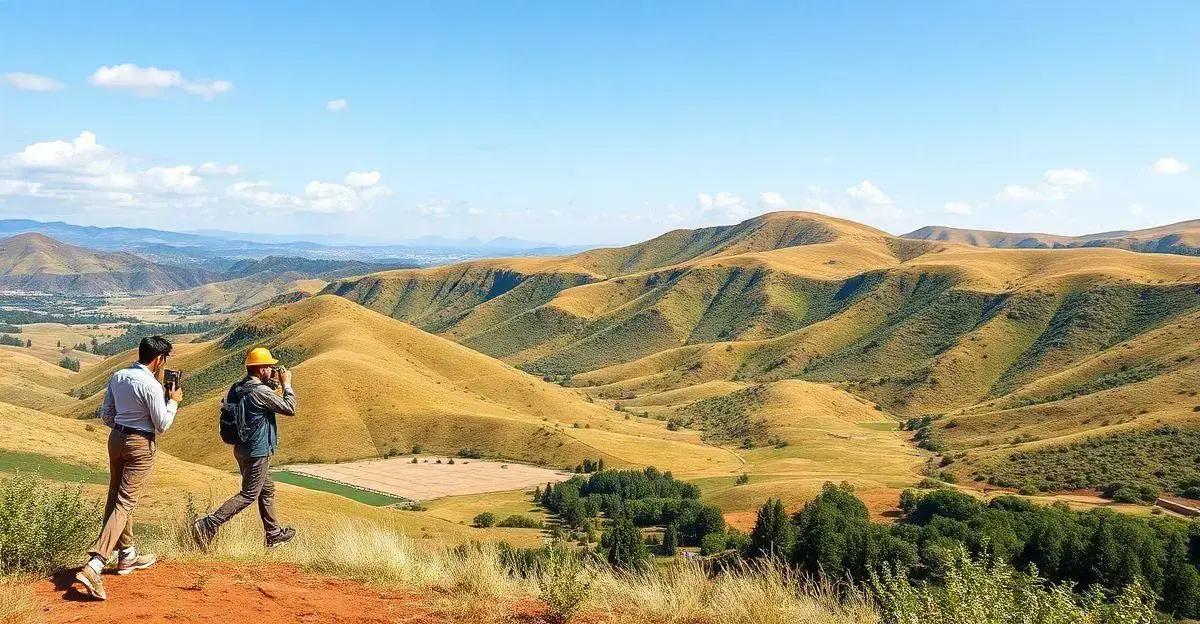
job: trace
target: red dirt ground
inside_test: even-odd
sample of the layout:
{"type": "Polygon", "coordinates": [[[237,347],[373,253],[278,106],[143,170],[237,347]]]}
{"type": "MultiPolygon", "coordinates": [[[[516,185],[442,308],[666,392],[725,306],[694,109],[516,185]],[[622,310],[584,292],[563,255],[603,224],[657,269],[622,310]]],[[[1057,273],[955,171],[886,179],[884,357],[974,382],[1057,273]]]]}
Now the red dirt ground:
{"type": "MultiPolygon", "coordinates": [[[[38,583],[34,591],[47,624],[74,623],[101,624],[159,623],[186,624],[250,623],[257,624],[329,623],[344,624],[434,624],[448,621],[432,611],[430,595],[377,589],[357,582],[316,576],[287,565],[243,565],[227,563],[200,563],[162,562],[152,568],[126,576],[106,574],[104,578],[108,600],[103,602],[90,600],[74,582],[74,573],[65,573],[38,583]]],[[[539,614],[526,611],[530,605],[518,605],[516,611],[525,611],[526,621],[539,621],[539,614]]]]}

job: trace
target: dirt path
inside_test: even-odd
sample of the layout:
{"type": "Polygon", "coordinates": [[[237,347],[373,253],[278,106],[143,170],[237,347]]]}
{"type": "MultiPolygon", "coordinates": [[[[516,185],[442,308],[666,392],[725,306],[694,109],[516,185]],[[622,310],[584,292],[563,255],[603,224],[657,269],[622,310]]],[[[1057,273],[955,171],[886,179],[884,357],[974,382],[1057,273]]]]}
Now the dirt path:
{"type": "Polygon", "coordinates": [[[72,587],[74,573],[65,573],[37,584],[35,593],[46,623],[124,624],[150,622],[197,624],[236,623],[271,624],[314,623],[361,624],[433,623],[445,621],[429,612],[429,597],[415,593],[382,590],[351,581],[324,578],[306,573],[292,566],[280,565],[269,566],[222,563],[199,563],[163,562],[150,569],[124,577],[108,574],[104,576],[108,598],[106,602],[93,601],[81,594],[78,586],[72,587]]]}

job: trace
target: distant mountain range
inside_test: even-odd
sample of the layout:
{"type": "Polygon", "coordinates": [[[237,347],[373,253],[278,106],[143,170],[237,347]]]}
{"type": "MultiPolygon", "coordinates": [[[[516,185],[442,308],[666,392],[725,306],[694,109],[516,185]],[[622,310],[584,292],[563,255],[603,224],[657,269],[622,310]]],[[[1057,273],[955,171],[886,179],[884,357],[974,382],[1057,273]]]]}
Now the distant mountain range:
{"type": "Polygon", "coordinates": [[[426,237],[393,243],[362,244],[361,240],[335,236],[318,236],[319,241],[303,240],[294,235],[254,234],[212,230],[181,232],[142,228],[79,226],[62,222],[43,222],[25,219],[0,219],[0,237],[29,233],[38,233],[66,243],[107,251],[126,251],[155,262],[193,267],[198,265],[210,270],[224,271],[236,260],[280,256],[407,263],[422,265],[438,264],[460,260],[500,255],[554,255],[578,251],[583,247],[566,247],[506,237],[489,240],[426,237]]]}
{"type": "Polygon", "coordinates": [[[1005,248],[1061,248],[1084,247],[1110,247],[1142,252],[1169,253],[1185,255],[1200,255],[1200,219],[1134,231],[1115,231],[1075,236],[1068,236],[1040,233],[1014,233],[984,230],[954,228],[943,226],[927,226],[902,236],[910,239],[962,243],[980,247],[1005,248]]]}

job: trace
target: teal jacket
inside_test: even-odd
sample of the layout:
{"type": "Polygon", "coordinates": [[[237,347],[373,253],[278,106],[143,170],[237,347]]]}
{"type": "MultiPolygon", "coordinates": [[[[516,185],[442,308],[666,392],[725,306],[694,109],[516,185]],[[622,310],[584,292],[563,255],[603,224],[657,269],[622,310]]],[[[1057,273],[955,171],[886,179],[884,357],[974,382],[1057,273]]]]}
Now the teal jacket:
{"type": "Polygon", "coordinates": [[[294,417],[296,403],[294,391],[290,386],[284,386],[282,396],[276,393],[272,385],[265,384],[257,378],[249,375],[232,385],[226,397],[226,403],[235,402],[244,398],[244,414],[251,433],[246,442],[235,445],[249,457],[265,457],[273,454],[278,446],[278,430],[276,418],[277,413],[294,417]]]}

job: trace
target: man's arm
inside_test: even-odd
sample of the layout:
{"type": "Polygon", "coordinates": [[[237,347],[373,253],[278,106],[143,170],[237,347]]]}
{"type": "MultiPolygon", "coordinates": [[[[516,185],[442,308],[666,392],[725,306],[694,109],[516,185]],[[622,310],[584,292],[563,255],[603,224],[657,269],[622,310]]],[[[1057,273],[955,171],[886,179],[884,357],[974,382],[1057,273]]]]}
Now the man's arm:
{"type": "Polygon", "coordinates": [[[116,409],[111,384],[106,387],[105,395],[100,412],[100,418],[105,425],[111,428],[115,426],[116,422],[116,409]]]}
{"type": "Polygon", "coordinates": [[[281,414],[291,416],[295,415],[296,402],[294,392],[290,384],[283,385],[283,393],[282,397],[275,392],[269,387],[265,385],[257,386],[251,395],[268,409],[277,414],[281,414]]]}
{"type": "Polygon", "coordinates": [[[165,433],[173,423],[179,404],[174,400],[166,400],[162,386],[157,383],[143,383],[138,386],[141,395],[149,411],[150,418],[156,433],[165,433]]]}

